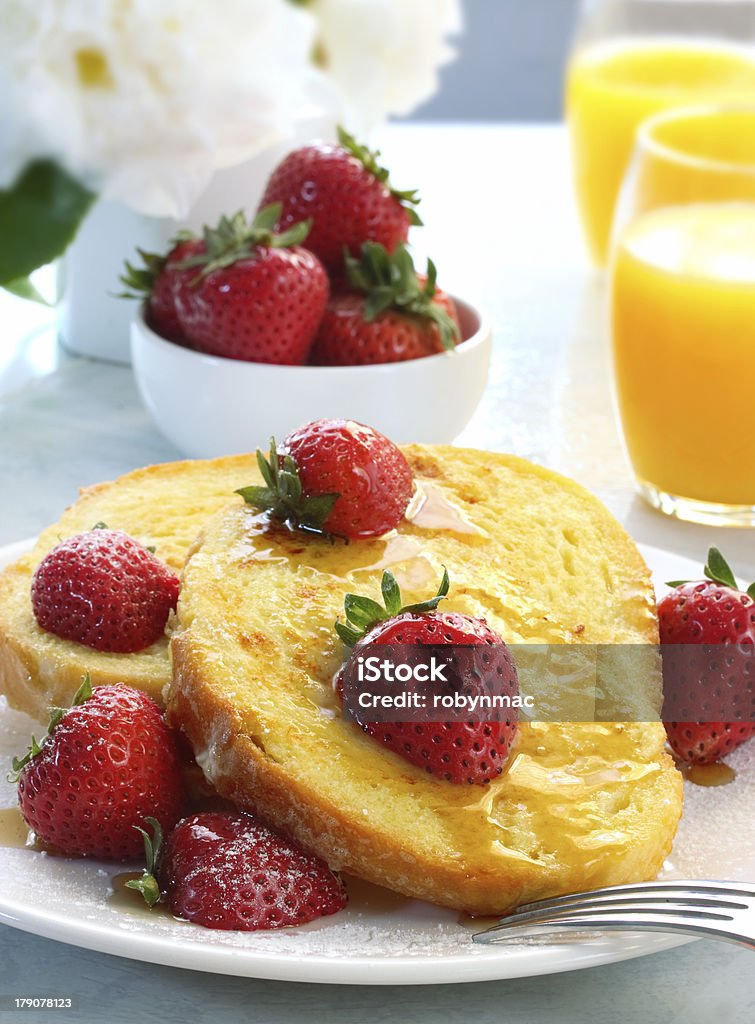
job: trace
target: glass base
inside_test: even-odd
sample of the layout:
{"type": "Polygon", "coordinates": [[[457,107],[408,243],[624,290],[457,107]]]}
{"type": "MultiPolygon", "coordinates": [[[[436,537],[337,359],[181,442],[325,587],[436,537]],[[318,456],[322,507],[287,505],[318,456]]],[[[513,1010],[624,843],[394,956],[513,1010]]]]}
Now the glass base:
{"type": "Polygon", "coordinates": [[[686,521],[704,525],[736,527],[755,527],[755,505],[736,505],[706,502],[678,496],[662,491],[654,485],[638,480],[637,484],[640,494],[652,507],[670,516],[686,521]]]}

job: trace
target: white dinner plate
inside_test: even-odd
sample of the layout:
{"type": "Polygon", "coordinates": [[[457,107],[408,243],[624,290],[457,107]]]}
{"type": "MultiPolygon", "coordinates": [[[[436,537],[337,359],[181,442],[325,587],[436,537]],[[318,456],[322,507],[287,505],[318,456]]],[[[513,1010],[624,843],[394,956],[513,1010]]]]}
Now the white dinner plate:
{"type": "MultiPolygon", "coordinates": [[[[138,960],[222,974],[282,980],[344,984],[431,984],[514,978],[568,971],[632,958],[676,946],[688,939],[654,934],[617,934],[557,943],[537,941],[499,948],[472,944],[472,934],[482,926],[454,912],[401,897],[373,886],[349,879],[350,905],[346,911],[302,927],[258,933],[212,931],[175,919],[163,910],[151,912],[140,908],[136,898],[126,906],[124,892],[116,877],[125,866],[52,856],[8,842],[0,846],[0,921],[26,931],[71,944],[138,960]]],[[[746,880],[755,876],[755,743],[729,758],[738,775],[730,785],[717,788],[687,787],[685,815],[666,871],[685,877],[713,877],[746,880]]],[[[16,789],[4,779],[13,755],[25,751],[32,729],[39,737],[40,725],[10,709],[0,697],[0,814],[5,832],[16,789]]],[[[644,552],[657,581],[699,575],[700,567],[667,552],[647,547],[644,552]]],[[[0,547],[0,567],[19,555],[28,544],[0,547]]]]}

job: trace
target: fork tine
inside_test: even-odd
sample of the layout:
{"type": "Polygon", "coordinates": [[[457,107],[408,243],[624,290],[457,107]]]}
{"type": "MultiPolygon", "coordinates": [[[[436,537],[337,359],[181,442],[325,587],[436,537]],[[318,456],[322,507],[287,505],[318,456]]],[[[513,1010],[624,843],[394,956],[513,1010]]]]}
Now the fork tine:
{"type": "Polygon", "coordinates": [[[720,939],[738,944],[755,950],[755,938],[738,933],[730,928],[731,920],[719,915],[706,912],[676,912],[670,907],[668,913],[662,913],[656,908],[640,918],[628,920],[625,915],[614,912],[604,912],[597,910],[552,917],[544,916],[541,920],[519,923],[514,915],[509,920],[511,924],[501,930],[501,925],[474,935],[473,941],[483,944],[503,943],[517,941],[533,935],[545,935],[573,929],[605,931],[613,930],[635,932],[646,930],[665,933],[678,933],[720,939]]]}
{"type": "Polygon", "coordinates": [[[515,915],[505,918],[482,934],[509,931],[513,929],[543,922],[557,923],[564,919],[582,919],[586,921],[600,915],[622,915],[636,919],[637,915],[654,916],[652,915],[667,916],[674,915],[687,919],[705,919],[731,921],[734,915],[715,905],[715,909],[704,908],[691,905],[674,905],[667,903],[626,901],[607,904],[573,904],[559,908],[538,908],[522,914],[515,915]]]}
{"type": "Polygon", "coordinates": [[[743,901],[736,902],[727,898],[716,898],[702,897],[690,892],[682,894],[643,895],[615,896],[609,895],[597,899],[568,901],[553,907],[539,907],[525,908],[505,919],[500,923],[509,922],[516,924],[544,917],[552,917],[584,911],[594,913],[624,911],[628,913],[637,913],[647,910],[651,912],[657,910],[665,912],[666,908],[679,910],[696,909],[722,913],[728,920],[732,916],[731,912],[755,909],[752,903],[743,901]]]}
{"type": "Polygon", "coordinates": [[[596,901],[613,896],[626,896],[633,894],[649,896],[656,893],[658,896],[680,894],[695,896],[729,896],[741,898],[755,898],[755,884],[718,881],[707,881],[674,880],[637,883],[607,887],[573,894],[567,894],[522,905],[513,911],[514,916],[536,909],[556,908],[568,903],[596,901]]]}

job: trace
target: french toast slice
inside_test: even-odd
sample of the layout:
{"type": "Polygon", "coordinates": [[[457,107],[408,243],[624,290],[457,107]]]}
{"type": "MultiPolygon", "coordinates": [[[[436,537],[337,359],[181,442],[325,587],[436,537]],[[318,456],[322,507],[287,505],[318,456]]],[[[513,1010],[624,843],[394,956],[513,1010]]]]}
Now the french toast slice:
{"type": "MultiPolygon", "coordinates": [[[[455,785],[429,775],[378,744],[341,715],[331,682],[344,650],[332,627],[348,591],[378,596],[382,570],[391,567],[408,602],[429,596],[446,565],[453,585],[443,608],[483,617],[508,643],[653,645],[658,641],[653,593],[646,566],[631,539],[596,499],[572,481],[512,456],[445,447],[408,446],[404,450],[418,480],[423,507],[387,537],[347,545],[298,536],[273,526],[237,499],[206,524],[186,563],[172,642],[173,678],[167,703],[170,720],[186,733],[211,784],[237,805],[256,812],[340,869],[405,894],[480,915],[501,914],[517,904],[567,891],[653,878],[669,851],[681,812],[682,779],[664,749],[665,733],[661,722],[522,723],[511,762],[502,776],[486,787],[455,785]]],[[[636,688],[656,719],[661,686],[654,658],[636,688]]]]}
{"type": "Polygon", "coordinates": [[[143,690],[162,703],[162,693],[171,676],[167,638],[136,654],[102,653],[44,632],[37,624],[31,608],[30,591],[33,574],[40,561],[61,539],[92,528],[98,521],[127,532],[142,544],[155,547],[157,556],[178,572],[182,568],[188,551],[204,521],[232,498],[234,490],[248,481],[255,459],[246,455],[207,461],[183,461],[142,468],[112,481],[86,488],[59,521],[44,531],[31,551],[0,573],[0,690],[14,707],[46,722],[50,705],[67,706],[87,672],[96,686],[121,681],[143,690]]]}

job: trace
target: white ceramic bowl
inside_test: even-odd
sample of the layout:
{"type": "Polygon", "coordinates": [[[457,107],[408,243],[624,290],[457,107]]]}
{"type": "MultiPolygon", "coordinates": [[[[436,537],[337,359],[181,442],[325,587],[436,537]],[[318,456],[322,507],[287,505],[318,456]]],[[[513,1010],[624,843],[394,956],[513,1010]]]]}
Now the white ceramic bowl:
{"type": "Polygon", "coordinates": [[[147,326],[140,311],[131,324],[131,347],[133,367],[141,396],[155,424],[173,444],[189,457],[206,458],[264,448],[271,436],[281,439],[298,426],[318,418],[343,417],[371,425],[398,443],[447,443],[453,441],[471,419],[486,386],[492,339],[489,323],[479,312],[461,300],[455,299],[464,339],[454,351],[403,362],[366,366],[342,367],[284,366],[239,361],[206,355],[164,340],[147,326]]]}

